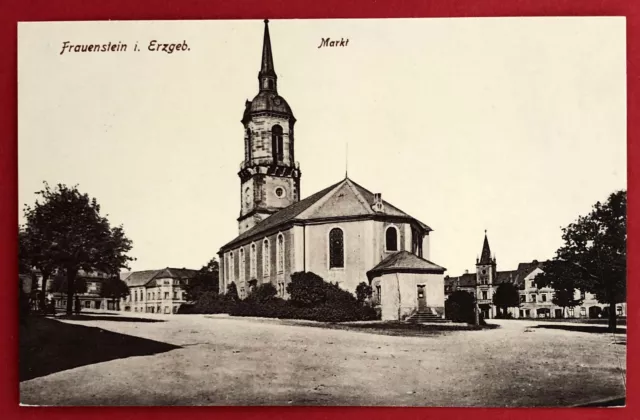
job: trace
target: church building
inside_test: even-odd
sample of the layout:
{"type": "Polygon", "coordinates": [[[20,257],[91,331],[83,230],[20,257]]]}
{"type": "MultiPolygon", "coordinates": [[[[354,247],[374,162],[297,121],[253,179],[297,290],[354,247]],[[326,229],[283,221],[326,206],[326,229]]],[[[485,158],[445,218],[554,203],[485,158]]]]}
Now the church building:
{"type": "Polygon", "coordinates": [[[360,282],[371,284],[374,291],[374,302],[380,304],[383,319],[404,319],[419,312],[427,312],[442,317],[444,309],[444,268],[429,261],[431,228],[383,199],[381,193],[374,193],[347,177],[301,200],[301,169],[295,158],[295,117],[287,101],[279,94],[268,24],[265,20],[261,67],[258,75],[259,91],[252,101],[247,101],[242,119],[245,151],[239,174],[241,193],[240,215],[237,220],[239,236],[222,246],[218,253],[220,261],[220,292],[225,293],[229,284],[235,282],[240,298],[246,298],[252,289],[263,283],[273,283],[281,298],[287,298],[286,286],[294,272],[311,272],[353,293],[360,282]]]}

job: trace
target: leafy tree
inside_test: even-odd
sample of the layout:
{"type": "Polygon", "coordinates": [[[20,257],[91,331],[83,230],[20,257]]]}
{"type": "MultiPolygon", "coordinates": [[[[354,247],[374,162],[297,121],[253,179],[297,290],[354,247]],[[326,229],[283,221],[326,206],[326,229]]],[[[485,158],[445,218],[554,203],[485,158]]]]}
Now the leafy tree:
{"type": "MultiPolygon", "coordinates": [[[[68,277],[62,273],[54,276],[51,288],[51,292],[56,293],[62,293],[67,295],[73,297],[73,295],[68,295],[69,286],[68,285],[68,277]]],[[[74,295],[86,293],[88,289],[86,281],[83,277],[76,277],[74,283],[74,295]]]]}
{"type": "Polygon", "coordinates": [[[336,306],[344,305],[345,306],[355,305],[357,301],[355,297],[347,291],[343,290],[336,284],[326,282],[319,276],[312,272],[296,272],[291,275],[291,281],[287,286],[287,291],[290,297],[290,302],[295,306],[312,308],[326,304],[336,306]]]}
{"type": "MultiPolygon", "coordinates": [[[[128,268],[127,263],[133,259],[126,254],[132,249],[132,243],[125,235],[122,226],[112,228],[106,218],[100,215],[100,207],[95,199],[79,192],[76,186],[70,187],[59,183],[54,190],[46,182],[44,190],[38,192],[39,198],[33,207],[25,206],[26,223],[25,228],[26,233],[37,245],[38,251],[33,253],[35,260],[40,260],[66,274],[67,296],[75,296],[76,278],[79,270],[90,272],[97,271],[113,275],[118,274],[121,268],[128,268]]],[[[67,314],[73,314],[73,299],[67,299],[67,314]]]]}
{"type": "Polygon", "coordinates": [[[520,304],[520,300],[518,288],[514,284],[510,283],[502,283],[499,284],[493,297],[493,302],[496,307],[500,308],[503,316],[507,316],[507,309],[510,307],[518,307],[520,304]]]}
{"type": "Polygon", "coordinates": [[[475,298],[469,293],[465,291],[459,290],[450,294],[445,303],[445,317],[455,322],[465,322],[471,324],[475,323],[475,298]]]}
{"type": "Polygon", "coordinates": [[[362,304],[363,303],[372,296],[372,287],[366,283],[362,282],[357,285],[355,292],[357,301],[362,304]]]}
{"type": "Polygon", "coordinates": [[[19,243],[18,252],[19,272],[24,274],[30,273],[34,276],[32,294],[38,298],[38,307],[41,311],[45,311],[45,297],[47,281],[51,278],[56,269],[56,263],[51,259],[51,255],[44,254],[40,236],[42,232],[35,226],[30,226],[30,228],[23,227],[19,227],[18,239],[19,243]],[[33,267],[40,272],[42,279],[42,290],[38,291],[38,283],[33,272],[33,267]]]}
{"type": "Polygon", "coordinates": [[[185,285],[186,300],[192,302],[196,301],[205,294],[209,294],[212,292],[216,294],[218,293],[219,283],[219,264],[215,257],[199,270],[194,278],[190,279],[185,285]]]}
{"type": "Polygon", "coordinates": [[[249,300],[261,303],[267,302],[274,299],[277,294],[277,289],[270,283],[261,284],[252,291],[248,297],[249,300]]]}
{"type": "Polygon", "coordinates": [[[238,301],[239,299],[238,291],[235,282],[231,282],[227,287],[227,291],[225,297],[228,300],[234,301],[238,301]]]}
{"type": "Polygon", "coordinates": [[[538,288],[549,287],[554,288],[554,295],[552,299],[552,303],[563,308],[563,318],[567,308],[577,307],[582,304],[582,299],[575,299],[575,292],[581,282],[581,270],[573,265],[561,260],[555,259],[545,263],[543,267],[544,271],[536,276],[534,281],[538,288]]]}
{"type": "Polygon", "coordinates": [[[626,221],[627,195],[626,191],[622,190],[611,194],[605,203],[597,202],[590,213],[585,216],[581,216],[573,223],[562,229],[564,245],[557,252],[557,259],[571,264],[575,271],[576,284],[580,290],[593,293],[599,301],[610,304],[609,317],[609,331],[615,331],[616,325],[616,314],[615,305],[626,300],[626,242],[627,236],[626,221]]]}
{"type": "Polygon", "coordinates": [[[129,295],[129,288],[127,284],[122,280],[118,277],[113,277],[105,279],[102,283],[100,291],[100,296],[109,299],[113,301],[116,309],[119,309],[119,303],[120,299],[124,298],[129,295]]]}

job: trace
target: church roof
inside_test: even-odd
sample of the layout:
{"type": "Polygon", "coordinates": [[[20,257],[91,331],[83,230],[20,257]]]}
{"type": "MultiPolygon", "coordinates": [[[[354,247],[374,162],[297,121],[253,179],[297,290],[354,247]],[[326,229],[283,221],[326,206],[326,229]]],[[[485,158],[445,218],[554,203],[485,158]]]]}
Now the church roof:
{"type": "Polygon", "coordinates": [[[426,273],[443,274],[446,269],[432,262],[422,258],[408,251],[400,251],[388,256],[379,263],[373,268],[367,272],[368,279],[371,279],[386,273],[426,273]]]}
{"type": "Polygon", "coordinates": [[[250,113],[267,112],[271,112],[289,115],[289,116],[293,116],[292,110],[284,98],[272,91],[263,90],[256,95],[252,101],[247,101],[245,111],[244,118],[248,117],[250,113]]]}
{"type": "Polygon", "coordinates": [[[285,208],[270,216],[223,246],[222,250],[250,239],[263,236],[280,227],[295,222],[302,224],[312,221],[332,220],[350,218],[397,218],[406,219],[414,222],[423,230],[429,232],[431,228],[394,206],[383,200],[383,209],[377,213],[372,207],[374,203],[374,194],[350,179],[346,178],[304,199],[285,208]]]}

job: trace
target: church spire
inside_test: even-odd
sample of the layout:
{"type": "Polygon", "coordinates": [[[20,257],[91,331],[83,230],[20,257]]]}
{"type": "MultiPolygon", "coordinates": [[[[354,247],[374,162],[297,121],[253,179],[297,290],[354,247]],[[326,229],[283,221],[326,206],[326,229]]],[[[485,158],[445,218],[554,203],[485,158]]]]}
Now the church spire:
{"type": "Polygon", "coordinates": [[[258,76],[260,84],[260,91],[266,90],[277,92],[277,77],[274,68],[271,43],[268,24],[270,20],[266,19],[263,21],[265,22],[263,45],[261,65],[261,68],[258,76]]]}
{"type": "Polygon", "coordinates": [[[491,257],[491,253],[487,236],[487,232],[485,229],[485,234],[483,246],[480,259],[479,262],[480,265],[491,264],[492,262],[491,257]]]}

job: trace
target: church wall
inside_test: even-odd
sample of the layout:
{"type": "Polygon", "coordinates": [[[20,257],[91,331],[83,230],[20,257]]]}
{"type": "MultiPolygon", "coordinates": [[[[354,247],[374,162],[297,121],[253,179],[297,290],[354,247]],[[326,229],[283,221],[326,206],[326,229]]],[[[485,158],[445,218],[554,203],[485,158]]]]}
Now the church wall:
{"type": "Polygon", "coordinates": [[[353,293],[360,282],[368,282],[366,271],[373,267],[367,265],[371,260],[371,242],[367,243],[364,239],[371,236],[371,225],[376,222],[369,220],[361,221],[330,223],[306,226],[306,239],[307,271],[313,272],[329,282],[338,282],[340,287],[353,293]],[[345,268],[329,268],[329,231],[335,227],[342,228],[344,235],[345,261],[345,268]]]}
{"type": "Polygon", "coordinates": [[[430,260],[430,235],[428,234],[424,236],[422,240],[422,244],[423,258],[427,260],[430,260]]]}
{"type": "Polygon", "coordinates": [[[444,315],[444,274],[406,273],[391,273],[380,276],[381,296],[381,304],[382,320],[401,320],[405,319],[417,311],[418,306],[417,285],[425,285],[426,303],[428,308],[432,308],[440,315],[444,315]]]}

